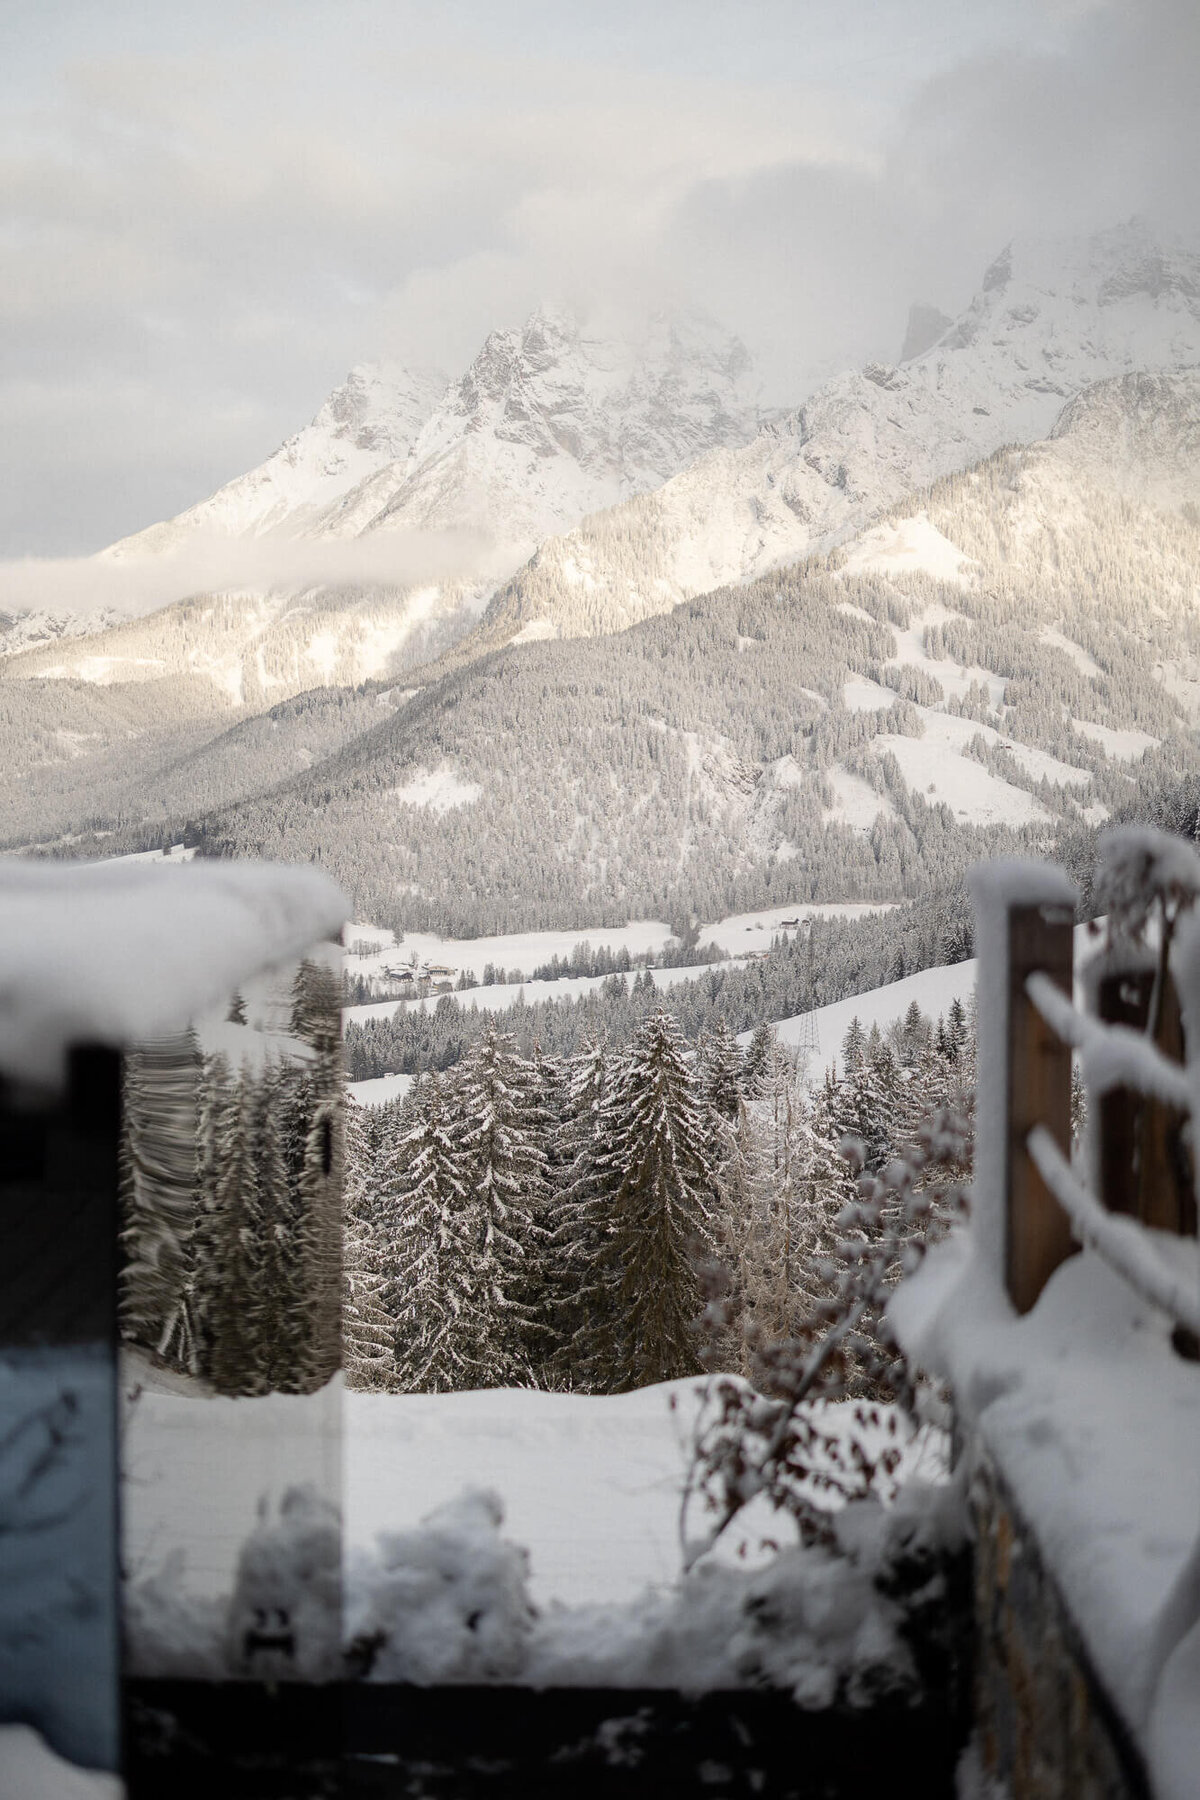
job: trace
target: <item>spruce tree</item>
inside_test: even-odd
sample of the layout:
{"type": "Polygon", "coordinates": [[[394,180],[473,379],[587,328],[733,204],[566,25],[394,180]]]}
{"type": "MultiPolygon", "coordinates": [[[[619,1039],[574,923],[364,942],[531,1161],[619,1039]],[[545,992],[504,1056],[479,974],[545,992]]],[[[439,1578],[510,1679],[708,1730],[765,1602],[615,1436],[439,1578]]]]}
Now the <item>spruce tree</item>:
{"type": "Polygon", "coordinates": [[[195,1032],[191,1031],[143,1045],[125,1058],[121,1175],[122,1236],[125,1255],[120,1298],[122,1334],[179,1368],[193,1371],[197,1364],[197,1335],[193,1287],[197,1202],[197,1153],[200,1058],[195,1032]]]}
{"type": "Polygon", "coordinates": [[[304,1392],[310,1355],[310,1324],[301,1196],[289,1175],[284,1138],[284,1119],[281,1099],[288,1081],[288,1067],[277,1062],[267,1064],[257,1082],[254,1107],[254,1150],[260,1217],[261,1251],[254,1310],[254,1330],[259,1346],[264,1379],[270,1391],[304,1392]]]}
{"type": "Polygon", "coordinates": [[[731,1123],[737,1119],[743,1073],[740,1051],[723,1017],[719,1019],[699,1040],[697,1055],[701,1093],[715,1129],[718,1119],[731,1123]]]}
{"type": "Polygon", "coordinates": [[[219,1392],[228,1394],[264,1393],[267,1386],[258,1334],[257,1295],[262,1259],[261,1215],[255,1155],[255,1086],[245,1067],[235,1075],[226,1105],[216,1121],[216,1170],[214,1228],[214,1277],[211,1328],[210,1376],[219,1392]]]}
{"type": "Polygon", "coordinates": [[[478,1385],[513,1385],[528,1381],[533,1363],[545,1347],[547,1322],[540,1309],[543,1296],[538,1264],[547,1235],[545,1221],[547,1192],[545,1152],[537,1133],[538,1102],[530,1066],[518,1055],[512,1038],[492,1025],[462,1063],[458,1093],[463,1120],[461,1175],[466,1189],[473,1279],[490,1320],[490,1340],[480,1364],[478,1385]]]}
{"type": "Polygon", "coordinates": [[[348,1386],[371,1391],[386,1391],[395,1385],[394,1326],[384,1303],[385,1270],[378,1222],[379,1162],[379,1120],[383,1109],[352,1106],[347,1109],[346,1134],[345,1230],[343,1252],[343,1358],[348,1386]]]}
{"type": "Polygon", "coordinates": [[[703,1107],[687,1058],[685,1043],[673,1018],[660,1007],[641,1024],[606,1099],[599,1129],[605,1144],[595,1161],[612,1222],[595,1283],[587,1301],[599,1309],[590,1358],[599,1386],[614,1392],[695,1372],[698,1367],[698,1346],[693,1327],[701,1306],[695,1259],[713,1248],[712,1177],[706,1161],[707,1137],[703,1107]]]}
{"type": "Polygon", "coordinates": [[[462,1123],[453,1119],[448,1106],[454,1087],[434,1073],[417,1083],[415,1109],[408,1130],[396,1136],[384,1159],[376,1230],[384,1276],[380,1301],[391,1322],[395,1382],[400,1391],[442,1391],[486,1385],[491,1352],[492,1318],[488,1294],[480,1278],[478,1222],[468,1200],[461,1152],[455,1140],[462,1123]]]}
{"type": "Polygon", "coordinates": [[[596,1326],[593,1298],[602,1281],[602,1253],[611,1228],[606,1183],[598,1162],[605,1145],[602,1133],[606,1102],[615,1064],[602,1040],[593,1040],[569,1064],[565,1077],[566,1101],[561,1135],[562,1157],[554,1199],[554,1214],[546,1253],[552,1286],[551,1321],[554,1337],[552,1379],[566,1386],[587,1385],[589,1378],[589,1346],[596,1326]]]}

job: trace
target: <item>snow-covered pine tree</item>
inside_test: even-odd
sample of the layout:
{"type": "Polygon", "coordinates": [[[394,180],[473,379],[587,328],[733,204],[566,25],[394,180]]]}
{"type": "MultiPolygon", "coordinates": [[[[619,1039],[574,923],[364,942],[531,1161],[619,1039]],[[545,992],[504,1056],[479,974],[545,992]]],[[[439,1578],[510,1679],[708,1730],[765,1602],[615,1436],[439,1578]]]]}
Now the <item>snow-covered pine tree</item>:
{"type": "Polygon", "coordinates": [[[780,1281],[778,1258],[772,1257],[769,1241],[776,1184],[768,1133],[764,1119],[739,1096],[737,1119],[721,1121],[713,1229],[715,1253],[730,1274],[730,1321],[716,1338],[708,1360],[724,1369],[749,1375],[749,1341],[758,1329],[774,1329],[776,1320],[763,1318],[764,1304],[780,1281]]]}
{"type": "Polygon", "coordinates": [[[196,1154],[196,1220],[191,1261],[190,1302],[194,1326],[194,1351],[189,1373],[210,1375],[215,1333],[221,1304],[221,1272],[224,1263],[221,1214],[218,1195],[227,1116],[235,1104],[233,1082],[229,1065],[223,1054],[205,1055],[200,1069],[198,1087],[196,1154]]]}
{"type": "Polygon", "coordinates": [[[737,1119],[743,1073],[742,1059],[737,1045],[723,1017],[719,1017],[709,1030],[701,1034],[697,1050],[700,1091],[715,1128],[718,1120],[733,1122],[737,1119]]]}
{"type": "Polygon", "coordinates": [[[346,1177],[344,1193],[343,1300],[343,1358],[348,1386],[369,1391],[384,1391],[396,1385],[394,1324],[384,1304],[385,1270],[378,1222],[380,1181],[379,1130],[382,1108],[349,1106],[346,1115],[346,1177]]]}
{"type": "Polygon", "coordinates": [[[300,1380],[305,1390],[315,1389],[331,1378],[341,1364],[342,1192],[344,1173],[344,1103],[341,1050],[341,985],[335,970],[324,962],[306,959],[299,967],[292,989],[292,1031],[313,1053],[304,1081],[311,1100],[297,1185],[299,1205],[299,1238],[307,1331],[300,1380]]]}
{"type": "Polygon", "coordinates": [[[383,1159],[376,1231],[384,1274],[381,1301],[392,1323],[394,1383],[401,1391],[444,1391],[487,1385],[492,1325],[490,1297],[481,1278],[478,1215],[469,1202],[458,1139],[462,1124],[451,1111],[455,1085],[432,1073],[417,1083],[415,1108],[408,1130],[394,1138],[383,1159]]]}
{"type": "Polygon", "coordinates": [[[742,1059],[741,1082],[743,1091],[748,1095],[753,1095],[765,1071],[776,1040],[773,1027],[765,1020],[756,1026],[742,1059]]]}
{"type": "Polygon", "coordinates": [[[299,1182],[298,1235],[304,1315],[306,1326],[303,1360],[297,1375],[300,1391],[311,1391],[327,1383],[341,1365],[341,1320],[342,1254],[343,1104],[339,1091],[321,1093],[318,1089],[304,1148],[304,1159],[299,1182]]]}
{"type": "Polygon", "coordinates": [[[605,1101],[599,1130],[606,1144],[596,1159],[611,1220],[611,1232],[604,1245],[598,1280],[587,1299],[599,1309],[588,1360],[597,1386],[617,1392],[697,1371],[699,1345],[693,1327],[701,1306],[695,1260],[713,1249],[713,1178],[706,1161],[707,1139],[704,1111],[679,1028],[671,1016],[659,1007],[639,1026],[605,1101]]]}
{"type": "Polygon", "coordinates": [[[261,1253],[255,1300],[255,1330],[265,1382],[270,1391],[301,1392],[308,1386],[306,1371],[309,1360],[309,1317],[301,1197],[296,1184],[290,1179],[284,1137],[285,1118],[282,1100],[290,1071],[277,1061],[267,1063],[257,1080],[254,1109],[254,1148],[260,1216],[261,1253]]]}
{"type": "Polygon", "coordinates": [[[142,1045],[125,1058],[121,1183],[123,1262],[120,1311],[122,1334],[178,1368],[191,1371],[197,1364],[197,1333],[192,1282],[197,1216],[197,1143],[200,1054],[195,1032],[191,1031],[142,1045]]]}
{"type": "Polygon", "coordinates": [[[601,1038],[588,1043],[567,1067],[565,1082],[566,1100],[561,1134],[562,1162],[553,1202],[553,1218],[546,1256],[551,1278],[554,1344],[551,1377],[556,1383],[573,1387],[587,1384],[589,1342],[596,1323],[591,1297],[602,1280],[602,1249],[612,1227],[607,1206],[605,1177],[597,1163],[605,1142],[601,1134],[606,1098],[614,1073],[614,1060],[601,1038]]]}
{"type": "Polygon", "coordinates": [[[769,1154],[769,1176],[764,1210],[757,1221],[748,1268],[749,1290],[755,1301],[747,1313],[773,1338],[799,1337],[810,1329],[818,1310],[832,1291],[827,1265],[837,1239],[833,1220],[842,1203],[842,1192],[828,1183],[833,1161],[814,1124],[814,1104],[808,1097],[801,1067],[784,1047],[773,1042],[751,1111],[761,1121],[769,1154]]]}
{"type": "Polygon", "coordinates": [[[462,1062],[457,1092],[463,1118],[462,1167],[474,1254],[472,1274],[490,1315],[490,1339],[476,1385],[519,1385],[529,1381],[533,1366],[545,1352],[549,1323],[542,1311],[544,1293],[540,1267],[546,1242],[547,1184],[545,1154],[537,1132],[538,1106],[530,1065],[518,1055],[513,1039],[491,1025],[462,1062]]]}
{"type": "Polygon", "coordinates": [[[560,1379],[556,1354],[560,1332],[559,1299],[560,1293],[553,1242],[559,1220],[563,1189],[570,1179],[571,1149],[566,1137],[570,1108],[568,1067],[561,1059],[544,1054],[540,1042],[535,1040],[528,1072],[528,1130],[541,1153],[540,1205],[534,1217],[535,1227],[528,1299],[537,1326],[529,1350],[537,1384],[551,1384],[560,1379]]]}
{"type": "Polygon", "coordinates": [[[215,1207],[213,1225],[213,1278],[211,1290],[209,1375],[219,1392],[227,1394],[255,1394],[267,1389],[258,1334],[256,1300],[262,1257],[262,1222],[255,1150],[256,1124],[255,1083],[248,1069],[240,1068],[233,1079],[228,1101],[215,1120],[215,1207]]]}

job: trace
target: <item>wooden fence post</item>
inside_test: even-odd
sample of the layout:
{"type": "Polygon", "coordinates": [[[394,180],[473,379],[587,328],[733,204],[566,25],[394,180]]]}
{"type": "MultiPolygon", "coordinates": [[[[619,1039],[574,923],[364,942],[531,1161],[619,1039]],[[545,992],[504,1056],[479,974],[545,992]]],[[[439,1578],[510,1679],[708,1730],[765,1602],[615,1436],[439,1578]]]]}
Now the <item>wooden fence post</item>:
{"type": "Polygon", "coordinates": [[[107,1046],[85,1044],[69,1051],[65,1093],[23,1092],[0,1080],[0,1207],[4,1252],[0,1264],[0,1501],[6,1520],[0,1539],[0,1604],[6,1627],[0,1643],[0,1720],[32,1721],[61,1756],[88,1767],[117,1770],[120,1759],[119,1502],[117,1434],[118,1147],[121,1111],[120,1056],[107,1046]]]}
{"type": "MultiPolygon", "coordinates": [[[[1183,1137],[1186,1115],[1156,1098],[1143,1096],[1127,1088],[1113,1088],[1096,1098],[1099,1196],[1108,1210],[1136,1217],[1151,1227],[1183,1235],[1196,1235],[1195,1187],[1191,1159],[1183,1137]]],[[[1096,1013],[1102,1022],[1145,1030],[1156,971],[1149,967],[1125,972],[1114,970],[1102,975],[1096,987],[1096,1013]]],[[[1156,1043],[1161,1053],[1180,1064],[1184,1063],[1184,1038],[1179,998],[1174,979],[1168,972],[1156,1043]]]]}
{"type": "Polygon", "coordinates": [[[1023,1314],[1033,1306],[1051,1274],[1075,1249],[1068,1217],[1050,1191],[1028,1153],[1025,1141],[1034,1125],[1044,1124],[1066,1156],[1071,1152],[1071,1052],[1043,1020],[1024,991],[1029,975],[1041,971],[1070,998],[1073,984],[1073,913],[1067,906],[1044,904],[1013,904],[1008,911],[1007,1105],[1005,1274],[1008,1293],[1017,1311],[1023,1314]]]}

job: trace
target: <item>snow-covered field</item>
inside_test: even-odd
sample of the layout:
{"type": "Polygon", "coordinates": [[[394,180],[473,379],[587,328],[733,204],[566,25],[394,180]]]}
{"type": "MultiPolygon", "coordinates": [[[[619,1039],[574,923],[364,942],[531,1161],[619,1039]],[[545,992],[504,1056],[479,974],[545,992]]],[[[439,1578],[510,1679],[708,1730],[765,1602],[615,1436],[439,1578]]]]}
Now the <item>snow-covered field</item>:
{"type": "MultiPolygon", "coordinates": [[[[810,1052],[809,1080],[819,1080],[830,1063],[840,1056],[843,1039],[850,1025],[856,1017],[867,1031],[876,1024],[882,1029],[903,1017],[914,999],[926,1015],[934,1019],[946,1014],[954,998],[967,1007],[974,993],[978,963],[973,959],[953,965],[931,969],[804,1014],[777,1022],[776,1028],[779,1041],[805,1048],[810,1052]]],[[[748,1044],[752,1033],[744,1032],[738,1040],[748,1044]]]]}
{"type": "MultiPolygon", "coordinates": [[[[532,981],[521,983],[499,983],[454,991],[452,998],[464,1008],[495,1013],[505,1012],[517,1004],[533,1004],[540,1001],[578,999],[613,977],[568,977],[553,981],[532,981]]],[[[421,1000],[393,1000],[369,1003],[344,1009],[344,1022],[362,1025],[372,1019],[389,1018],[403,1008],[435,1005],[439,995],[421,1000]]],[[[696,978],[704,972],[701,966],[649,970],[656,987],[665,990],[680,982],[696,978]]],[[[636,976],[632,973],[621,977],[628,985],[636,976]]]]}
{"type": "Polygon", "coordinates": [[[564,931],[536,931],[464,940],[445,938],[426,932],[406,932],[399,944],[389,931],[362,924],[350,924],[344,933],[347,946],[373,941],[378,947],[369,956],[350,955],[346,965],[350,974],[380,975],[388,968],[441,964],[480,980],[488,963],[499,969],[518,969],[527,973],[557,956],[564,961],[583,943],[597,950],[605,947],[616,953],[626,948],[631,956],[660,955],[671,936],[670,926],[661,921],[636,921],[621,927],[602,927],[564,931]]]}
{"type": "MultiPolygon", "coordinates": [[[[347,946],[376,946],[369,954],[351,954],[346,962],[349,974],[382,976],[386,970],[439,964],[480,981],[486,966],[530,974],[557,956],[563,962],[582,946],[656,958],[662,955],[673,934],[667,922],[642,920],[618,927],[599,926],[570,930],[548,930],[460,940],[423,932],[406,932],[399,944],[390,932],[365,924],[348,924],[344,936],[347,946]]],[[[715,945],[729,955],[767,948],[786,921],[816,917],[853,919],[889,909],[893,903],[796,903],[728,917],[702,926],[698,940],[701,947],[715,945]]],[[[526,999],[541,997],[541,988],[559,996],[586,991],[596,978],[565,978],[553,984],[526,982],[526,999]]],[[[462,993],[456,997],[499,1008],[514,1002],[515,986],[507,998],[490,987],[462,993]]],[[[656,978],[690,979],[698,973],[695,969],[656,971],[656,978]]],[[[351,1017],[368,1009],[355,1008],[351,1017]]]]}
{"type": "MultiPolygon", "coordinates": [[[[260,1495],[276,1501],[291,1484],[310,1481],[331,1499],[343,1499],[348,1546],[369,1548],[380,1531],[408,1528],[468,1488],[493,1488],[506,1508],[505,1534],[529,1550],[533,1598],[576,1605],[634,1598],[646,1588],[672,1583],[680,1573],[678,1509],[687,1460],[686,1431],[702,1382],[678,1381],[608,1398],[525,1390],[485,1390],[444,1395],[368,1395],[332,1388],[317,1396],[230,1400],[174,1391],[138,1361],[127,1380],[146,1384],[128,1414],[124,1448],[126,1561],[136,1580],[153,1573],[176,1546],[188,1549],[183,1584],[197,1596],[227,1591],[239,1545],[253,1527],[260,1495]]],[[[785,1542],[794,1541],[785,1521],[754,1511],[721,1554],[737,1561],[740,1543],[753,1553],[765,1531],[785,1542]]],[[[940,1438],[910,1445],[904,1467],[932,1480],[944,1471],[940,1438]]],[[[849,1408],[834,1409],[849,1428],[849,1408]]]]}
{"type": "Polygon", "coordinates": [[[402,1098],[412,1084],[414,1077],[406,1074],[393,1074],[347,1084],[347,1092],[353,1104],[377,1106],[402,1098]]]}

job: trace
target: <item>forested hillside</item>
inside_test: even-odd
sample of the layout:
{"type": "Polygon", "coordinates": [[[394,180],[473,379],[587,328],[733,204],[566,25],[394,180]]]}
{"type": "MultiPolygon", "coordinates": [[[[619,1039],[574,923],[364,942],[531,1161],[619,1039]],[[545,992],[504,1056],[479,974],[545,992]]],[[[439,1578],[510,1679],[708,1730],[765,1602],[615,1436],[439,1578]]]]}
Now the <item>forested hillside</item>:
{"type": "Polygon", "coordinates": [[[1078,240],[1017,239],[991,264],[971,304],[931,347],[897,367],[873,363],[838,375],[743,449],[715,449],[656,490],[584,521],[569,533],[549,540],[495,597],[478,634],[478,646],[493,647],[523,632],[550,635],[615,631],[729,581],[743,580],[835,544],[870,523],[883,509],[946,474],[970,467],[1006,444],[1044,439],[1064,405],[1090,384],[1140,371],[1175,371],[1200,362],[1200,290],[1195,252],[1159,240],[1145,223],[1134,222],[1078,240]]]}
{"type": "Polygon", "coordinates": [[[1200,689],[1200,514],[1179,492],[1196,479],[1197,376],[1108,384],[1072,410],[1061,436],[1041,446],[1002,451],[975,471],[948,478],[829,558],[712,595],[607,639],[516,644],[427,688],[369,737],[268,796],[205,820],[204,845],[220,853],[283,853],[324,860],[347,885],[358,911],[384,924],[476,934],[522,925],[605,923],[641,916],[713,918],[752,906],[809,899],[901,898],[947,883],[983,850],[1044,845],[1064,821],[1097,824],[1138,790],[1198,766],[1191,723],[1200,689]],[[1158,454],[1142,460],[1141,494],[1128,493],[1129,444],[1153,433],[1158,454]],[[1151,479],[1165,467],[1172,477],[1165,493],[1151,479]]]}
{"type": "Polygon", "coordinates": [[[1001,451],[977,468],[935,484],[829,556],[710,595],[608,638],[518,643],[418,689],[324,690],[220,730],[199,675],[101,687],[45,679],[0,681],[14,751],[4,813],[9,842],[73,840],[74,853],[144,847],[187,834],[207,852],[322,861],[344,882],[357,914],[386,926],[475,936],[513,928],[615,924],[633,917],[710,918],[773,903],[910,897],[949,883],[982,852],[1044,845],[1064,825],[1092,825],[1199,764],[1192,723],[1200,708],[1199,376],[1194,373],[1106,382],[1071,404],[1047,443],[1001,451]]]}

